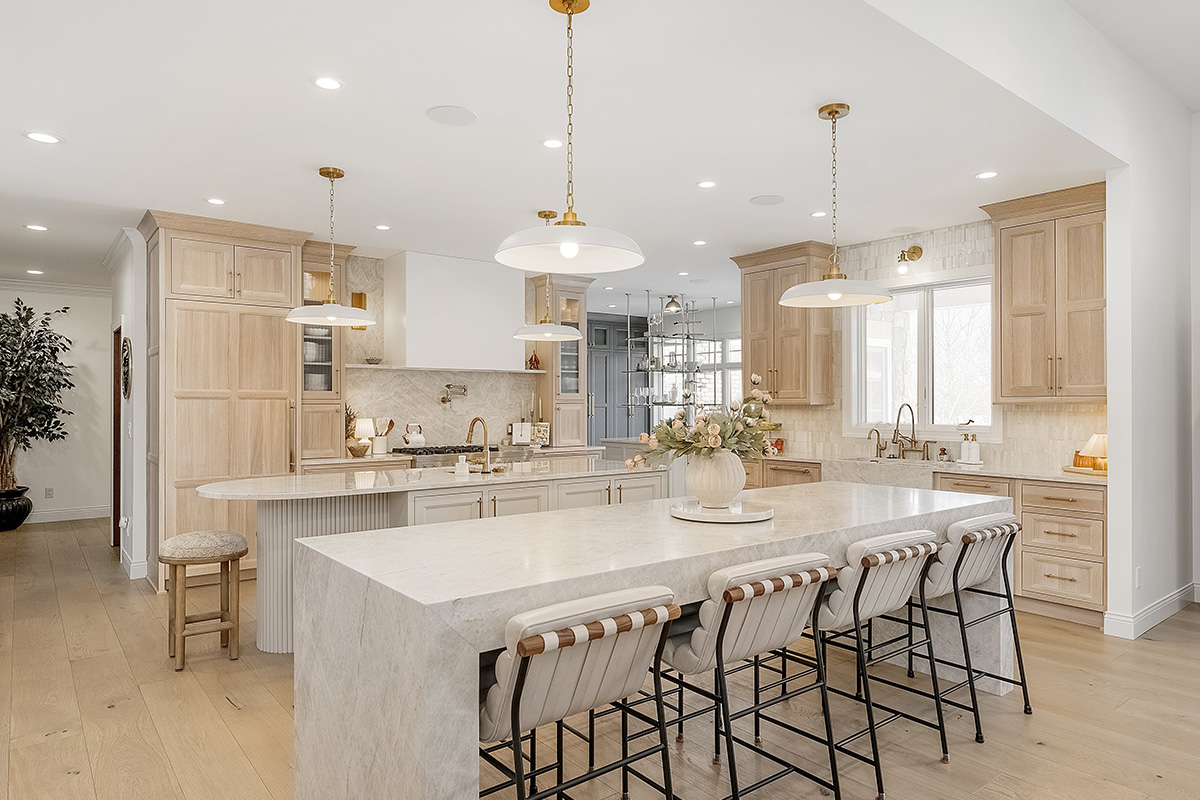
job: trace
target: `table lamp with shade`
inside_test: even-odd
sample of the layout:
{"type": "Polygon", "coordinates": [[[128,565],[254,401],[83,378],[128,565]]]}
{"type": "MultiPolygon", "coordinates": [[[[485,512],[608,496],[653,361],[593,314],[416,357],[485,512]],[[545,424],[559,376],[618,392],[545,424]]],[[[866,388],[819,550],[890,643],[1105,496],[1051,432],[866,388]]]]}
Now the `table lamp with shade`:
{"type": "Polygon", "coordinates": [[[1074,462],[1071,466],[1064,466],[1063,470],[1067,472],[1083,474],[1107,476],[1107,434],[1097,434],[1092,435],[1082,449],[1078,450],[1074,462]]]}
{"type": "Polygon", "coordinates": [[[375,428],[374,421],[370,419],[358,418],[355,423],[355,433],[356,443],[347,447],[353,457],[357,458],[362,457],[370,450],[372,439],[375,435],[375,428]]]}

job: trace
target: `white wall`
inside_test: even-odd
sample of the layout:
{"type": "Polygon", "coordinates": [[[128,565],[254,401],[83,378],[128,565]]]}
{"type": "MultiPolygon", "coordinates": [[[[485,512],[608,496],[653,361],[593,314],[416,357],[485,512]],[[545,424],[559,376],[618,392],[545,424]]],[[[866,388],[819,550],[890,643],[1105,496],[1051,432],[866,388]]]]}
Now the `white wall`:
{"type": "Polygon", "coordinates": [[[147,577],[147,537],[151,528],[147,516],[147,378],[146,374],[147,318],[146,243],[141,234],[134,228],[123,228],[117,235],[104,260],[104,265],[112,277],[112,293],[110,331],[120,325],[123,337],[130,338],[133,353],[131,397],[121,402],[122,435],[120,508],[112,511],[126,520],[121,535],[121,563],[130,579],[147,577]]]}
{"type": "Polygon", "coordinates": [[[54,329],[72,339],[73,345],[63,361],[75,366],[72,379],[76,387],[64,394],[64,407],[75,413],[64,418],[68,438],[54,442],[36,442],[29,451],[18,452],[16,465],[18,484],[30,486],[28,494],[34,505],[31,523],[103,517],[108,515],[110,506],[111,447],[110,443],[111,299],[109,290],[29,281],[8,280],[0,282],[0,308],[9,312],[17,296],[38,312],[69,306],[71,311],[54,319],[54,329]],[[50,486],[54,491],[54,498],[45,498],[45,491],[50,486]]]}
{"type": "Polygon", "coordinates": [[[512,338],[512,333],[524,323],[526,273],[489,262],[406,251],[384,261],[384,316],[388,323],[384,331],[384,363],[422,368],[514,370],[524,368],[525,344],[512,338]]]}
{"type": "Polygon", "coordinates": [[[1132,639],[1192,599],[1192,428],[1190,232],[1191,117],[1181,103],[1061,0],[925,0],[867,0],[867,2],[1128,164],[1108,174],[1107,239],[1109,419],[1108,600],[1105,631],[1132,639]],[[1135,585],[1135,570],[1141,567],[1141,585],[1135,585]]]}

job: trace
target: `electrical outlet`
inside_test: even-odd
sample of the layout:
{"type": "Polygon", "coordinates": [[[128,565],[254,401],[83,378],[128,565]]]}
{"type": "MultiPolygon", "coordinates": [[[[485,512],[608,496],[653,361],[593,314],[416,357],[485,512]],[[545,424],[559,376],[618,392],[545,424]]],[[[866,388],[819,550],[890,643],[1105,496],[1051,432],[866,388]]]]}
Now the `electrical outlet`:
{"type": "Polygon", "coordinates": [[[45,487],[45,498],[50,499],[54,497],[54,491],[53,487],[45,487]]]}
{"type": "Polygon", "coordinates": [[[1141,588],[1142,584],[1142,568],[1139,566],[1135,568],[1135,588],[1141,588]]]}

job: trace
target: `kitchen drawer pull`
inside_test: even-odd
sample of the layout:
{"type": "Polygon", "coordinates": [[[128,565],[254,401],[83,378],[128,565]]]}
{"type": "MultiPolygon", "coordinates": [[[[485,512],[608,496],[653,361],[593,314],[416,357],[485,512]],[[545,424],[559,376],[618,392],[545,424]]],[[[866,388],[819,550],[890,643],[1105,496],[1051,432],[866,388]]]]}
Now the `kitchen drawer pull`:
{"type": "Polygon", "coordinates": [[[1058,393],[1063,391],[1063,387],[1061,383],[1061,374],[1063,363],[1063,357],[1058,355],[1058,369],[1056,369],[1056,377],[1057,389],[1058,393]]]}
{"type": "Polygon", "coordinates": [[[623,503],[623,485],[618,485],[618,504],[623,503]]]}
{"type": "Polygon", "coordinates": [[[1048,501],[1063,502],[1073,503],[1077,502],[1077,498],[1070,497],[1048,496],[1043,496],[1043,499],[1048,501]]]}
{"type": "Polygon", "coordinates": [[[1070,532],[1063,532],[1055,531],[1047,529],[1043,532],[1049,535],[1068,537],[1073,538],[1077,538],[1078,534],[1070,532]]]}
{"type": "Polygon", "coordinates": [[[492,499],[493,511],[493,517],[498,516],[497,509],[497,497],[493,495],[492,499]]]}
{"type": "Polygon", "coordinates": [[[1060,580],[1064,580],[1070,582],[1077,582],[1077,578],[1062,576],[1050,573],[1044,573],[1044,577],[1057,579],[1060,580]]]}
{"type": "Polygon", "coordinates": [[[951,485],[965,487],[991,488],[989,484],[982,483],[978,483],[959,481],[953,481],[951,485]]]}
{"type": "Polygon", "coordinates": [[[1048,389],[1053,392],[1054,386],[1054,356],[1048,356],[1048,389]]]}
{"type": "Polygon", "coordinates": [[[483,501],[482,497],[477,498],[478,510],[478,518],[481,519],[483,518],[483,501]]]}

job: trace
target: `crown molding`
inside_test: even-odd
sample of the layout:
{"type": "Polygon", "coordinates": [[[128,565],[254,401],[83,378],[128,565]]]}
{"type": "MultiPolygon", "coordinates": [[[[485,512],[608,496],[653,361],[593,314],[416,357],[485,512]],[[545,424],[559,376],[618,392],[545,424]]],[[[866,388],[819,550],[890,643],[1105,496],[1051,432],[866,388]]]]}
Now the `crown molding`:
{"type": "Polygon", "coordinates": [[[33,292],[45,294],[61,294],[73,296],[104,297],[111,297],[112,292],[111,287],[95,286],[24,280],[0,277],[0,290],[4,290],[16,292],[33,292]]]}
{"type": "Polygon", "coordinates": [[[103,260],[103,265],[110,275],[114,274],[116,269],[134,247],[144,248],[145,240],[136,228],[123,227],[115,238],[103,260]]]}

